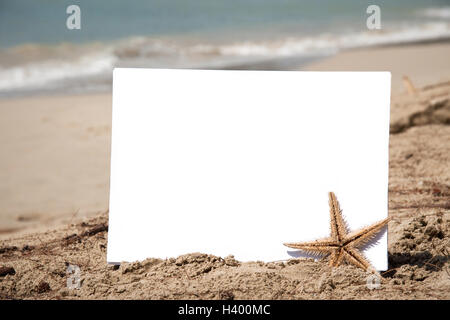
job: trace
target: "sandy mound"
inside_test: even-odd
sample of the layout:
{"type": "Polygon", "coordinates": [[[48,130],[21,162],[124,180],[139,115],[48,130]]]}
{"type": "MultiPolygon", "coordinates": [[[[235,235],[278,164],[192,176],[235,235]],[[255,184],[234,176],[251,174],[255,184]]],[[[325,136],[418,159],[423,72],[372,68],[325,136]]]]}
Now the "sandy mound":
{"type": "Polygon", "coordinates": [[[231,256],[223,258],[205,254],[195,253],[165,260],[153,259],[132,263],[124,263],[120,266],[107,266],[105,259],[106,237],[106,217],[99,217],[84,224],[75,225],[55,233],[35,234],[15,241],[15,246],[4,246],[0,249],[4,275],[0,272],[0,298],[43,298],[62,299],[66,298],[99,299],[107,298],[128,299],[313,299],[398,299],[433,298],[450,299],[450,269],[448,264],[449,222],[441,214],[436,216],[420,216],[412,218],[399,233],[399,241],[390,245],[389,254],[390,269],[384,273],[379,288],[371,290],[367,285],[368,274],[348,264],[334,269],[329,267],[326,260],[317,262],[310,260],[290,260],[282,262],[265,263],[261,262],[240,263],[231,256]],[[67,271],[68,265],[78,265],[81,271],[80,289],[67,289],[67,280],[71,278],[67,271]]]}

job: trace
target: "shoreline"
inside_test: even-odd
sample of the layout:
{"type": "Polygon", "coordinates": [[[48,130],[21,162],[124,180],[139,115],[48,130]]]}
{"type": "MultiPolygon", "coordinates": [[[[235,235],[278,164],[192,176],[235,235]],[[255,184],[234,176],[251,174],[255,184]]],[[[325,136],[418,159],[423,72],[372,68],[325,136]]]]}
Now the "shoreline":
{"type": "MultiPolygon", "coordinates": [[[[394,66],[399,59],[395,58],[396,61],[392,61],[384,63],[386,68],[376,70],[378,66],[367,60],[377,59],[377,54],[384,51],[394,52],[392,53],[408,50],[417,51],[417,49],[422,49],[445,57],[450,56],[450,36],[433,39],[414,40],[397,43],[376,44],[358,47],[343,49],[333,54],[305,55],[296,55],[285,57],[270,58],[258,60],[252,63],[245,62],[214,67],[197,68],[207,70],[250,70],[255,71],[259,70],[280,71],[389,71],[389,66],[394,66]],[[352,55],[357,66],[351,65],[342,62],[341,58],[352,55]],[[341,64],[338,69],[336,65],[338,60],[341,64]]],[[[112,94],[112,75],[111,77],[111,89],[94,91],[79,91],[69,92],[62,90],[54,90],[36,91],[24,93],[11,93],[5,94],[0,92],[0,102],[23,99],[30,99],[44,97],[63,97],[96,96],[102,95],[107,96],[112,94]]],[[[447,73],[450,79],[450,58],[448,63],[441,61],[437,68],[447,73]]],[[[441,82],[445,79],[431,79],[421,86],[432,85],[441,82]]],[[[414,75],[414,69],[418,69],[416,64],[410,68],[403,68],[403,73],[406,74],[411,70],[414,75]]],[[[424,66],[429,67],[433,65],[433,61],[418,61],[424,66]]],[[[430,60],[425,54],[418,58],[430,60]]]]}
{"type": "MultiPolygon", "coordinates": [[[[428,46],[445,45],[450,44],[450,35],[436,38],[412,40],[401,42],[383,43],[366,45],[340,49],[336,52],[332,53],[318,52],[314,54],[301,54],[277,57],[250,57],[252,61],[245,61],[245,60],[233,62],[229,61],[223,64],[209,65],[193,69],[216,70],[261,70],[274,71],[309,70],[311,66],[319,65],[323,62],[327,63],[331,59],[344,55],[351,54],[358,54],[372,51],[405,49],[409,48],[420,47],[424,48],[428,46]]],[[[0,100],[18,98],[69,95],[111,94],[112,86],[112,73],[109,81],[103,82],[99,87],[99,83],[91,84],[97,86],[97,89],[83,90],[79,88],[72,89],[66,88],[54,89],[50,88],[42,89],[24,89],[7,92],[0,92],[0,100]]],[[[83,79],[78,80],[83,82],[83,79]]]]}
{"type": "Polygon", "coordinates": [[[368,45],[342,49],[333,54],[311,55],[296,55],[287,57],[271,58],[253,63],[249,64],[244,63],[235,65],[227,66],[224,67],[225,70],[268,70],[281,71],[300,70],[303,68],[307,68],[315,63],[329,60],[336,56],[338,56],[350,52],[365,52],[373,50],[391,48],[406,48],[410,46],[423,46],[441,44],[450,44],[450,36],[446,37],[442,37],[431,39],[414,40],[402,42],[389,43],[368,45]],[[278,66],[289,66],[288,68],[276,67],[278,66]],[[286,63],[286,60],[291,62],[286,63]]]}

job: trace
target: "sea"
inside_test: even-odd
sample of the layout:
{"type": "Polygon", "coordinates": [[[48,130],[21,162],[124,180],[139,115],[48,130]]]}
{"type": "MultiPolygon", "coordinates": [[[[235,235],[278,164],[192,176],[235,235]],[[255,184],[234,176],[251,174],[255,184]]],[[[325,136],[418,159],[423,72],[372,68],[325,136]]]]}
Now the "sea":
{"type": "Polygon", "coordinates": [[[23,96],[39,94],[66,93],[109,92],[112,86],[112,71],[114,67],[273,70],[292,70],[318,59],[322,59],[347,49],[428,41],[441,41],[450,38],[450,0],[388,0],[384,1],[342,0],[120,0],[0,0],[0,97],[23,96]],[[369,5],[377,5],[380,9],[380,29],[368,29],[366,21],[373,12],[366,13],[369,5]],[[69,29],[66,23],[72,12],[67,13],[67,7],[77,5],[80,9],[80,29],[69,29]]]}

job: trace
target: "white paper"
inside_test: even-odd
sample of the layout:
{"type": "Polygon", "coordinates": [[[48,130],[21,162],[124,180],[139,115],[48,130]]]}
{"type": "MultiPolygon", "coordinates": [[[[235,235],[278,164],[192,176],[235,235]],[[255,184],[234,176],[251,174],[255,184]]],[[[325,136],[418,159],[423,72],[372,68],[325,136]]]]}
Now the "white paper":
{"type": "MultiPolygon", "coordinates": [[[[225,257],[231,253],[240,261],[272,261],[290,258],[289,249],[282,243],[312,240],[329,235],[328,191],[335,192],[349,226],[353,230],[386,218],[388,213],[388,169],[390,72],[307,72],[134,69],[119,68],[114,70],[113,87],[113,111],[109,227],[107,261],[111,263],[140,260],[150,257],[168,258],[196,251],[225,257]]],[[[384,233],[376,245],[364,252],[377,270],[387,269],[387,237],[384,233]]]]}

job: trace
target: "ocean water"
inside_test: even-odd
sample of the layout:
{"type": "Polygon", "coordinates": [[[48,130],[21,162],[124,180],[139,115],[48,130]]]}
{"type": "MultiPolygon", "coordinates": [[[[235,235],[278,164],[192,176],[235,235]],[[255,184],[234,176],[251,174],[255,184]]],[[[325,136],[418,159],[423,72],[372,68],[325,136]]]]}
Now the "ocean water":
{"type": "Polygon", "coordinates": [[[446,38],[450,37],[450,0],[397,0],[375,1],[353,0],[191,0],[58,0],[0,0],[0,96],[9,96],[59,92],[94,92],[111,90],[112,70],[115,66],[175,68],[244,69],[290,70],[308,62],[349,48],[446,38]],[[66,7],[74,3],[81,8],[81,30],[68,30],[66,26],[66,7]],[[369,30],[366,26],[366,9],[371,3],[381,7],[381,30],[369,30]]]}

